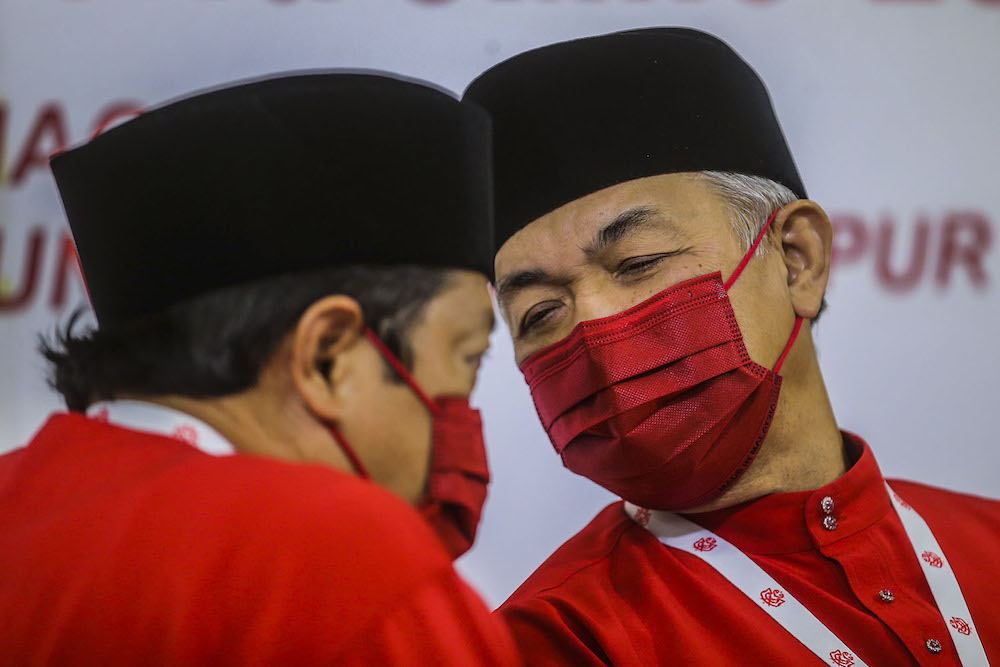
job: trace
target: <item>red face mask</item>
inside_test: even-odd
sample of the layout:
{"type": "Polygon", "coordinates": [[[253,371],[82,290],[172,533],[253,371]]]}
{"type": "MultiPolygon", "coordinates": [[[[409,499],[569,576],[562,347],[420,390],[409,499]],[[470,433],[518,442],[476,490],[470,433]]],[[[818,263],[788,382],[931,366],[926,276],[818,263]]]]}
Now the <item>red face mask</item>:
{"type": "Polygon", "coordinates": [[[682,282],[615,316],[579,323],[567,338],[530,356],[519,366],[530,388],[539,417],[564,465],[634,504],[647,508],[676,511],[695,507],[719,497],[749,468],[763,443],[776,407],[781,383],[780,368],[802,325],[798,317],[790,339],[773,371],[759,365],[749,357],[727,293],[753,255],[778,211],[775,212],[727,283],[718,272],[682,282]]]}
{"type": "MultiPolygon", "coordinates": [[[[439,536],[453,559],[465,553],[473,544],[487,493],[489,474],[480,413],[471,407],[467,399],[454,397],[429,398],[402,364],[372,330],[366,329],[365,334],[380,353],[412,389],[432,414],[431,456],[427,492],[418,509],[439,536]]],[[[351,446],[338,430],[333,427],[332,432],[360,476],[370,480],[370,476],[351,446]]]]}

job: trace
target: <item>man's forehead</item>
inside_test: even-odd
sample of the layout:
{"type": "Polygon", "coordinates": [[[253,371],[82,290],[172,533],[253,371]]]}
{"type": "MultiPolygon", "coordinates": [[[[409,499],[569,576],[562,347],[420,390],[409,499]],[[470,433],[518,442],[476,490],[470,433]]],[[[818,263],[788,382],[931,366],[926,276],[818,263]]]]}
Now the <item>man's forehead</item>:
{"type": "Polygon", "coordinates": [[[624,211],[634,208],[647,208],[661,210],[668,208],[672,189],[670,185],[677,175],[669,175],[661,177],[644,178],[614,185],[571,202],[529,224],[526,228],[543,229],[568,235],[579,235],[590,236],[624,211]]]}
{"type": "Polygon", "coordinates": [[[602,237],[606,241],[622,236],[614,231],[634,231],[637,226],[653,223],[658,231],[685,236],[684,222],[708,194],[707,190],[687,174],[669,174],[639,179],[615,185],[571,202],[531,222],[512,236],[499,250],[495,264],[498,289],[506,276],[536,269],[551,270],[570,261],[583,261],[586,249],[601,245],[602,237]]]}

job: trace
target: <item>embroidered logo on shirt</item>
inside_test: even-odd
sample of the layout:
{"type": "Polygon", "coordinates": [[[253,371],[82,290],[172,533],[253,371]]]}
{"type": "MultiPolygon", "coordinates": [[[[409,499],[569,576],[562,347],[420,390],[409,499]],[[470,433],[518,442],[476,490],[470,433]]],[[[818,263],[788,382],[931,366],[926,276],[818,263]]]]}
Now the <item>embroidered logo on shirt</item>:
{"type": "Polygon", "coordinates": [[[854,664],[854,656],[849,652],[838,649],[830,653],[830,658],[832,662],[840,667],[852,667],[854,664]]]}
{"type": "Polygon", "coordinates": [[[693,548],[702,552],[707,552],[713,550],[717,545],[716,539],[712,537],[704,537],[694,542],[693,548]]]}
{"type": "Polygon", "coordinates": [[[187,425],[179,425],[171,434],[172,437],[192,445],[198,445],[198,434],[194,427],[187,425]]]}
{"type": "Polygon", "coordinates": [[[950,620],[950,625],[959,633],[967,636],[971,634],[971,627],[965,620],[958,617],[952,617],[950,620]]]}
{"type": "Polygon", "coordinates": [[[784,594],[782,591],[775,589],[769,588],[761,592],[760,596],[763,602],[768,606],[775,607],[779,607],[785,603],[784,594]]]}
{"type": "Polygon", "coordinates": [[[637,508],[635,515],[635,520],[641,527],[646,527],[650,520],[651,514],[650,510],[646,508],[637,508]]]}
{"type": "Polygon", "coordinates": [[[897,493],[893,492],[893,496],[897,503],[903,508],[907,510],[912,511],[913,509],[911,505],[910,505],[900,496],[897,493]]]}
{"type": "Polygon", "coordinates": [[[943,568],[943,562],[941,558],[936,554],[932,552],[928,551],[924,551],[921,555],[921,557],[930,567],[939,568],[943,568]]]}

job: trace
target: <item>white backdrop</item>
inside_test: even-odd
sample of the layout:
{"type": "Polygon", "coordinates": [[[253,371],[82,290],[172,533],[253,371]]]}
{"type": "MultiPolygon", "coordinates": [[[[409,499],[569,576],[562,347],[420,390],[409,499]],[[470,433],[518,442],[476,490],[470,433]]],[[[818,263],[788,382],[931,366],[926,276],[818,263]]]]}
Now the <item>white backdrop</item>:
{"type": "MultiPolygon", "coordinates": [[[[1000,177],[1000,2],[992,0],[375,0],[0,0],[0,451],[23,444],[57,402],[42,380],[42,365],[34,351],[35,338],[85,299],[45,157],[63,143],[81,142],[106,113],[157,102],[229,80],[296,68],[375,67],[431,80],[459,92],[481,70],[524,49],[567,38],[647,25],[688,25],[714,32],[733,44],[766,79],[807,187],[835,218],[837,250],[828,311],[817,328],[821,360],[841,425],[868,438],[887,474],[986,495],[1000,496],[1000,450],[994,429],[1000,407],[998,329],[1000,177]]],[[[491,603],[498,604],[560,543],[581,527],[610,498],[600,488],[563,470],[537,423],[527,390],[513,364],[507,332],[499,329],[476,396],[485,416],[495,479],[478,545],[460,566],[491,603]]]]}

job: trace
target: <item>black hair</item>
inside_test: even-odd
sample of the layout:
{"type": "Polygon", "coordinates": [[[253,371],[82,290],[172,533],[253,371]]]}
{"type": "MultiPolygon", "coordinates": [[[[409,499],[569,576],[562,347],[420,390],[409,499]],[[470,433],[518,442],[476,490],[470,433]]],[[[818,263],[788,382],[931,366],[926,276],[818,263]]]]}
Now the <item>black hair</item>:
{"type": "Polygon", "coordinates": [[[354,298],[360,305],[365,322],[410,369],[414,358],[407,337],[428,304],[446,284],[450,270],[412,265],[384,266],[358,265],[287,275],[221,289],[172,306],[123,326],[76,331],[85,311],[77,311],[51,339],[41,337],[38,349],[50,364],[49,384],[63,397],[69,410],[81,412],[94,402],[113,399],[122,394],[149,396],[171,394],[202,398],[230,395],[254,386],[280,344],[309,306],[326,295],[341,294],[354,298]]]}

